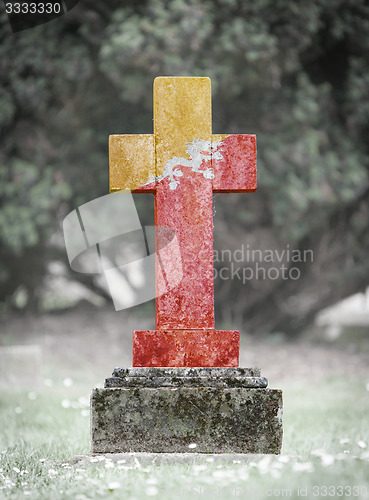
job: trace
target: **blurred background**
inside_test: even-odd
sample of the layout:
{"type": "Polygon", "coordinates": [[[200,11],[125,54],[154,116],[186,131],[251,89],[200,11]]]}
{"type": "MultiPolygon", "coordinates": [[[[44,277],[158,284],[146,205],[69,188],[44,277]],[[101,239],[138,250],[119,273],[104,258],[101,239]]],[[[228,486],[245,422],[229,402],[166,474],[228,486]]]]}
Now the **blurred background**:
{"type": "MultiPolygon", "coordinates": [[[[0,134],[0,345],[40,343],[34,335],[45,333],[44,344],[52,353],[57,335],[63,336],[66,356],[80,358],[79,347],[72,345],[77,334],[89,335],[85,355],[94,360],[93,343],[98,338],[107,344],[125,333],[128,343],[133,329],[154,327],[154,301],[117,313],[108,294],[96,276],[72,272],[67,261],[62,231],[62,220],[73,208],[108,193],[108,134],[152,133],[152,87],[155,76],[208,76],[212,79],[213,133],[256,133],[258,142],[258,191],[254,194],[217,194],[214,198],[214,242],[217,253],[215,268],[230,267],[229,253],[242,248],[250,250],[235,264],[255,270],[256,265],[293,268],[298,279],[284,279],[282,273],[238,279],[215,279],[217,328],[239,329],[244,336],[268,336],[276,342],[308,334],[317,339],[359,338],[366,340],[369,333],[369,300],[366,290],[369,283],[369,9],[365,0],[311,0],[303,2],[284,0],[158,0],[104,1],[81,0],[71,12],[49,23],[13,35],[4,10],[0,17],[0,134]],[[266,260],[266,255],[283,255],[281,262],[266,260]],[[309,259],[290,258],[309,251],[309,259]],[[258,259],[250,257],[252,250],[260,250],[258,259]]],[[[143,225],[153,221],[153,195],[134,195],[143,225]]],[[[117,353],[130,365],[130,350],[117,353]]]]}

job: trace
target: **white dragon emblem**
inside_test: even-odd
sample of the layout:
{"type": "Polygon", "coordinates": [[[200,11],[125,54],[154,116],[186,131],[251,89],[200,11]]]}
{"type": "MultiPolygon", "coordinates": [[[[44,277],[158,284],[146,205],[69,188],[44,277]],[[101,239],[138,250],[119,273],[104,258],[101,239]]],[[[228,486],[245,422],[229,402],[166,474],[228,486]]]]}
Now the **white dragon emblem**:
{"type": "Polygon", "coordinates": [[[176,178],[183,176],[183,171],[177,167],[189,167],[194,172],[201,174],[208,179],[214,179],[214,173],[211,167],[204,170],[200,170],[200,167],[203,161],[208,162],[212,159],[218,160],[223,159],[221,152],[217,150],[222,143],[221,141],[214,143],[197,138],[195,139],[187,145],[186,153],[190,156],[190,160],[182,157],[174,157],[169,160],[166,165],[164,171],[161,175],[151,179],[145,185],[154,181],[159,182],[169,176],[169,186],[174,191],[181,182],[176,178]]]}

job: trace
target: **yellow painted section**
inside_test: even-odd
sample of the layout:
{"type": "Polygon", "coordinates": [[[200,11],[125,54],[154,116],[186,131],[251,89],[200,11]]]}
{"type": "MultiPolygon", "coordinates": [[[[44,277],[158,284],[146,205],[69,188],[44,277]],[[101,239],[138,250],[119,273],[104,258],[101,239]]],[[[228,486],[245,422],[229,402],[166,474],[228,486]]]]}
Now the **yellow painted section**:
{"type": "Polygon", "coordinates": [[[168,160],[174,157],[186,157],[186,144],[197,138],[211,141],[211,83],[209,78],[187,77],[159,77],[154,80],[154,132],[156,143],[156,168],[157,176],[162,174],[168,160]]]}
{"type": "Polygon", "coordinates": [[[109,140],[109,171],[110,173],[109,186],[110,193],[124,189],[134,190],[138,188],[155,177],[155,142],[154,135],[150,134],[142,134],[140,135],[110,135],[109,140]]]}

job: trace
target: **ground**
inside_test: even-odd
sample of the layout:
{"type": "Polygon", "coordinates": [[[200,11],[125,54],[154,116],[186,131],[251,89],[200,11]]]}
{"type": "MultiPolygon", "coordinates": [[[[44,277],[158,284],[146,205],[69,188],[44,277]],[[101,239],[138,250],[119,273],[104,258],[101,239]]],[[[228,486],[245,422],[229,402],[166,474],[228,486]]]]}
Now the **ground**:
{"type": "MultiPolygon", "coordinates": [[[[97,308],[83,302],[79,307],[60,313],[51,313],[38,316],[4,315],[0,322],[1,326],[0,345],[33,344],[41,346],[44,372],[47,376],[52,372],[60,377],[67,376],[81,377],[82,381],[95,380],[96,383],[102,383],[115,367],[128,367],[132,365],[132,332],[136,329],[141,330],[154,328],[153,320],[146,318],[139,318],[127,311],[115,312],[112,306],[97,308]]],[[[369,329],[359,342],[357,336],[350,343],[350,333],[339,341],[328,341],[311,334],[306,334],[294,340],[287,341],[279,334],[259,338],[244,335],[241,330],[240,351],[240,366],[261,368],[263,376],[268,378],[271,386],[296,379],[317,382],[328,377],[369,377],[369,329]]]]}
{"type": "MultiPolygon", "coordinates": [[[[131,366],[131,336],[134,329],[152,328],[150,321],[127,312],[116,313],[112,308],[95,309],[85,306],[60,314],[48,314],[36,318],[2,314],[0,342],[4,345],[20,344],[39,345],[42,351],[41,380],[37,387],[30,378],[28,387],[20,388],[7,384],[2,373],[3,386],[0,390],[0,498],[20,499],[29,496],[33,499],[137,499],[155,497],[166,500],[176,498],[227,499],[235,497],[260,499],[284,496],[291,498],[328,496],[369,499],[368,467],[369,457],[369,434],[367,416],[369,412],[369,349],[366,337],[359,343],[349,338],[339,343],[322,342],[316,334],[305,335],[294,341],[286,342],[281,334],[264,339],[242,336],[240,366],[261,366],[263,376],[268,378],[270,387],[282,389],[284,394],[284,437],[282,454],[279,458],[257,457],[245,461],[236,456],[224,460],[217,456],[197,455],[185,463],[160,463],[142,458],[89,457],[89,396],[94,385],[103,383],[115,366],[131,366]],[[88,456],[83,461],[71,460],[78,455],[88,456]]],[[[188,453],[197,452],[194,446],[188,453]]]]}

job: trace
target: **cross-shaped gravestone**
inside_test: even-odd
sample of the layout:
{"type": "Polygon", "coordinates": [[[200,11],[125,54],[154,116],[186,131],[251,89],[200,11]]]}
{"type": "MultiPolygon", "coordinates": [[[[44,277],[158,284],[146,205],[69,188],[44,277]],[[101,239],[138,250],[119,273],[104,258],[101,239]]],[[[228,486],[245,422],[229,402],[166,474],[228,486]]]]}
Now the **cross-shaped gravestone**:
{"type": "Polygon", "coordinates": [[[213,266],[213,192],[254,191],[256,187],[256,143],[253,135],[211,135],[211,116],[210,81],[206,78],[156,78],[154,85],[154,135],[115,135],[110,137],[110,190],[114,191],[128,188],[135,192],[151,192],[155,194],[156,258],[156,331],[134,331],[133,368],[115,368],[113,376],[105,380],[105,387],[94,389],[91,399],[91,425],[92,449],[94,453],[138,452],[187,453],[195,443],[197,453],[280,453],[282,441],[282,391],[266,388],[267,382],[258,369],[238,367],[239,335],[238,331],[217,331],[214,327],[213,266]]]}
{"type": "MultiPolygon", "coordinates": [[[[159,77],[154,80],[154,135],[110,135],[110,192],[129,188],[136,193],[155,193],[155,225],[174,229],[180,247],[183,278],[175,288],[161,295],[157,293],[156,306],[156,331],[135,331],[133,341],[133,366],[172,366],[215,367],[238,366],[239,342],[239,331],[215,331],[214,310],[213,262],[213,192],[251,192],[256,190],[256,139],[254,135],[213,135],[211,124],[211,86],[209,78],[177,77],[159,77]]],[[[160,290],[160,280],[164,280],[162,272],[156,272],[156,287],[160,290]]],[[[174,270],[176,262],[165,262],[164,269],[174,270]]]]}

